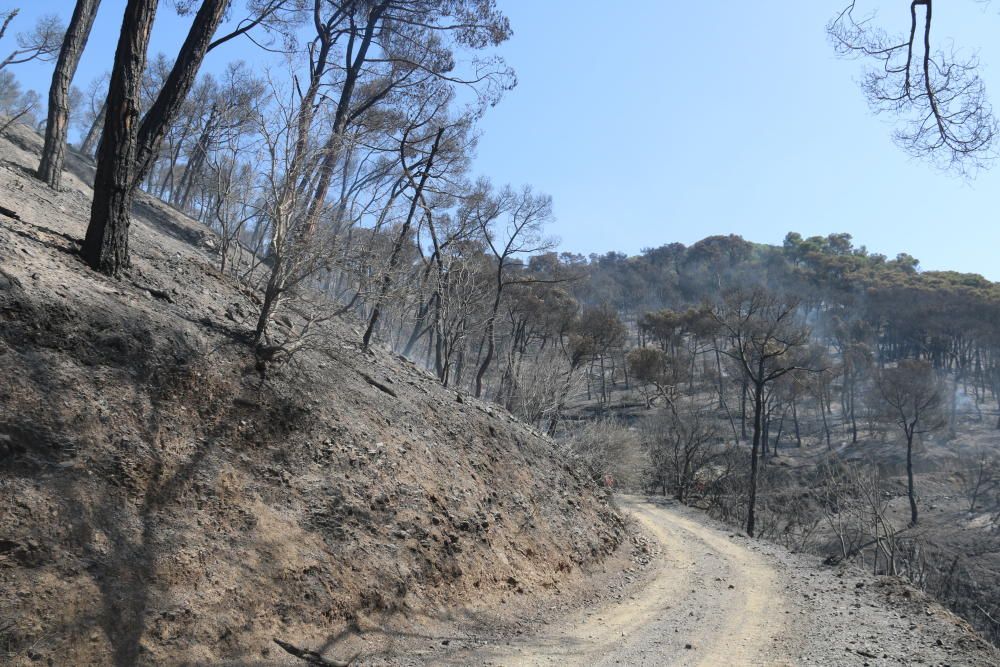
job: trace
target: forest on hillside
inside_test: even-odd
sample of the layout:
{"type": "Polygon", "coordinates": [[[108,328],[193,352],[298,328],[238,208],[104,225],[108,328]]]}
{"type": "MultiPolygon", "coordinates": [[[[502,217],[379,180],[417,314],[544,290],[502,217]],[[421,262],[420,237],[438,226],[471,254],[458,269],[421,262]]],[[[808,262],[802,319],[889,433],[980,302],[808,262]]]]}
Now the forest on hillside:
{"type": "MultiPolygon", "coordinates": [[[[545,228],[552,217],[552,199],[528,186],[498,186],[471,171],[477,120],[515,84],[514,72],[490,50],[510,37],[509,22],[492,3],[385,2],[366,5],[254,0],[243,6],[226,2],[180,3],[174,10],[191,17],[191,29],[178,54],[154,54],[133,73],[116,66],[110,76],[87,83],[85,92],[69,85],[99,3],[79,2],[72,16],[47,16],[34,26],[19,26],[17,10],[4,14],[3,110],[11,120],[44,128],[47,140],[38,175],[59,187],[62,145],[72,125],[80,139],[77,150],[92,154],[109,187],[119,188],[117,165],[135,159],[124,196],[95,203],[83,256],[102,272],[117,273],[128,268],[127,222],[131,193],[138,187],[199,220],[215,233],[220,271],[261,292],[252,338],[263,364],[311,343],[309,327],[294,333],[281,328],[282,310],[306,311],[316,320],[352,313],[364,322],[363,345],[375,338],[424,363],[445,383],[497,401],[551,432],[584,376],[591,387],[596,361],[613,375],[629,372],[621,351],[630,345],[645,346],[658,311],[716,307],[732,289],[757,287],[797,305],[797,312],[834,353],[856,344],[869,347],[879,365],[905,358],[928,360],[939,371],[952,371],[982,399],[994,391],[996,286],[977,275],[919,270],[917,260],[904,252],[891,259],[853,246],[849,233],[806,238],[792,231],[778,247],[747,242],[736,236],[710,237],[689,246],[671,243],[630,258],[615,252],[587,257],[557,251],[545,228]],[[235,60],[222,75],[197,74],[205,55],[245,36],[282,55],[282,71],[235,60]],[[29,59],[54,60],[54,84],[45,116],[37,94],[22,91],[13,70],[29,59]],[[106,92],[125,95],[109,116],[106,92]],[[134,136],[98,141],[134,124],[134,136]]],[[[124,19],[152,25],[156,2],[133,2],[124,19]]],[[[133,44],[125,30],[120,46],[145,57],[142,34],[133,44]]]]}
{"type": "Polygon", "coordinates": [[[789,232],[782,246],[753,245],[736,236],[710,237],[687,248],[675,243],[636,256],[567,257],[588,277],[572,291],[582,307],[574,341],[586,340],[585,397],[562,409],[576,424],[572,442],[595,473],[700,506],[729,522],[793,548],[824,553],[830,562],[853,561],[875,572],[903,576],[935,594],[995,640],[1000,516],[1000,370],[998,366],[997,285],[975,274],[920,270],[916,259],[904,253],[891,260],[852,246],[848,233],[806,238],[789,232]]]}
{"type": "MultiPolygon", "coordinates": [[[[563,253],[549,232],[553,200],[534,186],[498,184],[473,170],[479,120],[516,85],[515,73],[495,52],[512,34],[508,20],[494,2],[482,0],[269,0],[182,2],[158,8],[156,0],[127,0],[113,67],[105,78],[71,84],[100,2],[79,0],[72,11],[24,27],[15,9],[0,14],[0,133],[17,123],[44,132],[45,146],[35,176],[53,189],[62,189],[67,147],[96,166],[90,222],[79,254],[91,269],[113,278],[130,279],[129,221],[140,190],[205,225],[200,244],[213,253],[217,271],[248,294],[254,309],[229,312],[263,381],[278,369],[294,368],[299,354],[330,345],[323,323],[337,319],[352,322],[361,351],[380,344],[424,367],[446,388],[499,404],[573,453],[596,483],[667,495],[703,507],[749,533],[907,579],[939,596],[996,641],[1000,631],[1000,285],[973,273],[925,270],[905,251],[892,258],[855,246],[849,233],[804,237],[792,230],[779,245],[752,243],[734,234],[648,248],[639,255],[563,253]],[[236,59],[221,73],[199,73],[206,54],[245,37],[277,59],[267,68],[236,59]],[[146,54],[157,10],[189,16],[190,30],[177,54],[146,54]],[[37,58],[54,63],[47,104],[16,78],[16,66],[37,58]]],[[[916,118],[896,137],[910,153],[942,159],[948,169],[979,161],[996,128],[982,104],[961,106],[960,94],[982,94],[972,70],[946,69],[953,77],[936,78],[926,60],[915,94],[901,47],[884,48],[845,12],[828,27],[838,51],[885,57],[884,77],[865,80],[873,106],[891,104],[899,75],[916,118]]]]}

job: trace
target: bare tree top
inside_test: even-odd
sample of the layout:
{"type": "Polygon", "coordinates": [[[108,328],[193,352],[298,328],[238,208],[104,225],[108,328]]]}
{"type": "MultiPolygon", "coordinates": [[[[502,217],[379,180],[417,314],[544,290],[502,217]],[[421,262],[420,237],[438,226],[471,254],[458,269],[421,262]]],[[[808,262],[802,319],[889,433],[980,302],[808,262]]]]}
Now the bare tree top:
{"type": "Polygon", "coordinates": [[[995,140],[998,125],[979,74],[979,62],[974,56],[965,56],[953,48],[946,50],[936,47],[933,33],[933,0],[910,0],[910,27],[906,34],[894,35],[877,25],[875,13],[857,17],[856,1],[852,1],[828,24],[827,31],[837,53],[841,56],[866,59],[870,64],[861,83],[862,89],[872,109],[878,114],[887,113],[900,119],[893,135],[896,143],[910,155],[928,160],[943,170],[966,174],[975,172],[995,157],[995,140]]]}
{"type": "MultiPolygon", "coordinates": [[[[65,27],[57,15],[48,14],[40,17],[31,31],[18,33],[16,37],[17,47],[0,62],[0,70],[10,65],[22,64],[36,59],[47,61],[54,60],[61,46],[65,27]]],[[[0,12],[0,39],[3,38],[11,24],[20,12],[17,8],[6,12],[0,12]]]]}

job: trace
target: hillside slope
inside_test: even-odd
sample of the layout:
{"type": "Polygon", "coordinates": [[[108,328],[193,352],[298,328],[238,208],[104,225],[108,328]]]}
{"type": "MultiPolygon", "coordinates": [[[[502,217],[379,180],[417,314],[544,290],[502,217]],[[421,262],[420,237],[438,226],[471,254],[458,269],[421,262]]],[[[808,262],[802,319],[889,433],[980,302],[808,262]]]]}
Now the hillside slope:
{"type": "Polygon", "coordinates": [[[322,345],[260,379],[246,343],[253,322],[251,296],[216,268],[202,226],[152,198],[140,195],[131,231],[134,266],[126,278],[112,281],[85,268],[76,253],[89,213],[88,162],[71,155],[65,193],[52,192],[31,176],[41,138],[24,128],[13,128],[0,143],[0,204],[17,215],[0,215],[0,492],[0,655],[16,664],[273,664],[295,663],[272,644],[272,638],[338,650],[336,637],[365,620],[401,610],[424,612],[459,601],[541,590],[615,551],[626,533],[601,491],[575,472],[549,441],[500,410],[440,387],[429,374],[383,350],[361,353],[358,332],[346,321],[327,324],[322,345]]]}

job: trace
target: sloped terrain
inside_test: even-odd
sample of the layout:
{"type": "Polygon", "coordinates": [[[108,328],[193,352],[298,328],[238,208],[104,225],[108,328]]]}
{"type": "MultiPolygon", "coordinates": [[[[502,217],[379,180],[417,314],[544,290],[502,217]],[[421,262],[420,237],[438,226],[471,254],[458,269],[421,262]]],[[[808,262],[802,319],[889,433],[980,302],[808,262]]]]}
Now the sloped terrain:
{"type": "Polygon", "coordinates": [[[466,600],[486,600],[542,591],[612,553],[625,537],[623,524],[600,490],[573,469],[550,441],[488,404],[442,389],[428,373],[383,350],[362,353],[357,330],[344,320],[325,324],[323,344],[260,377],[246,341],[253,323],[253,295],[218,270],[203,227],[154,199],[140,195],[131,231],[134,267],[122,281],[110,280],[89,270],[76,255],[89,212],[88,162],[71,155],[66,192],[52,192],[31,176],[41,138],[24,128],[12,128],[0,143],[0,205],[14,213],[0,215],[0,592],[0,656],[17,664],[296,664],[271,642],[275,638],[343,653],[340,640],[365,623],[400,612],[425,613],[466,600]]]}

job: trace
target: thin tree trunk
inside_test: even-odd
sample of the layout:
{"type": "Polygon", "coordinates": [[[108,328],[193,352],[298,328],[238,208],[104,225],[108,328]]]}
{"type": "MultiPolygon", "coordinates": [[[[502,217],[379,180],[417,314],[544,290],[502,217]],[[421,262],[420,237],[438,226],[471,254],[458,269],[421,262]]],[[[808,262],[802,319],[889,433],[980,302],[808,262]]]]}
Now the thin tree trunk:
{"type": "Polygon", "coordinates": [[[178,189],[178,196],[171,190],[171,199],[177,202],[180,209],[185,211],[188,205],[190,194],[195,181],[199,176],[207,154],[207,150],[215,124],[218,106],[213,104],[204,128],[201,132],[183,173],[178,189]]]}
{"type": "Polygon", "coordinates": [[[390,2],[382,2],[371,7],[367,19],[367,23],[356,54],[350,63],[345,74],[331,132],[324,149],[323,159],[319,167],[319,177],[305,219],[304,234],[307,238],[313,234],[319,213],[325,201],[336,164],[340,156],[340,145],[350,117],[350,107],[361,70],[365,62],[379,23],[390,2]]]}
{"type": "Polygon", "coordinates": [[[719,407],[725,407],[725,401],[724,397],[725,391],[723,380],[723,377],[721,365],[721,356],[717,345],[713,341],[713,346],[715,349],[715,354],[717,375],[718,383],[719,407]]]}
{"type": "Polygon", "coordinates": [[[801,448],[802,444],[800,424],[797,414],[797,401],[793,398],[791,403],[792,405],[792,415],[797,448],[801,448]]]}
{"type": "MultiPolygon", "coordinates": [[[[255,333],[254,342],[257,347],[265,341],[266,331],[271,315],[276,307],[282,291],[282,285],[279,284],[279,271],[272,271],[266,287],[261,309],[255,329],[255,333]]],[[[281,260],[277,256],[274,261],[278,264],[281,260]]]]}
{"type": "Polygon", "coordinates": [[[763,417],[763,431],[761,441],[761,460],[766,463],[769,452],[770,436],[770,424],[771,420],[770,413],[771,408],[766,406],[765,407],[765,413],[763,417]]]}
{"type": "Polygon", "coordinates": [[[828,449],[832,449],[831,440],[831,434],[825,410],[822,395],[819,398],[819,410],[821,414],[823,426],[824,428],[825,438],[828,449]]]}
{"type": "Polygon", "coordinates": [[[761,441],[763,403],[762,402],[763,386],[757,385],[754,389],[754,422],[751,461],[750,486],[748,504],[747,526],[746,528],[748,536],[753,537],[755,530],[755,510],[757,491],[758,458],[761,441]]]}
{"type": "MultiPolygon", "coordinates": [[[[169,158],[168,164],[163,169],[164,173],[158,189],[158,198],[165,201],[171,201],[175,199],[175,178],[176,166],[190,130],[190,126],[185,126],[177,140],[176,145],[173,150],[168,150],[169,158]],[[165,198],[168,189],[170,193],[169,198],[165,198]]],[[[213,105],[213,112],[216,106],[213,105]]]]}
{"type": "Polygon", "coordinates": [[[742,440],[747,440],[747,435],[746,425],[747,423],[747,384],[746,379],[744,379],[741,386],[741,436],[742,440]]]}
{"type": "Polygon", "coordinates": [[[92,124],[83,142],[80,147],[80,152],[85,155],[93,157],[97,142],[100,135],[100,130],[106,117],[107,103],[105,99],[92,124]]]}
{"type": "Polygon", "coordinates": [[[136,185],[144,179],[153,163],[161,142],[169,126],[174,120],[195,80],[212,38],[231,0],[204,0],[200,7],[174,64],[156,99],[144,118],[138,133],[135,171],[132,182],[136,185]]]}
{"type": "Polygon", "coordinates": [[[577,364],[571,360],[570,368],[558,396],[554,410],[550,417],[548,426],[546,431],[549,436],[554,436],[563,409],[572,385],[572,378],[573,374],[577,368],[577,364]]]}
{"type": "Polygon", "coordinates": [[[430,331],[430,328],[425,322],[429,309],[428,303],[422,301],[418,307],[410,334],[401,352],[402,356],[409,358],[416,343],[425,335],[430,331]]]}
{"type": "Polygon", "coordinates": [[[602,353],[600,360],[601,382],[601,402],[607,404],[609,401],[608,390],[607,392],[606,381],[605,358],[602,353]]]}
{"type": "Polygon", "coordinates": [[[407,217],[401,229],[390,258],[389,265],[384,276],[378,298],[375,303],[369,323],[363,337],[363,348],[367,349],[379,319],[381,308],[391,286],[392,280],[392,274],[396,267],[419,201],[430,174],[434,158],[438,150],[445,128],[442,127],[438,130],[420,180],[415,190],[407,217]]]}
{"type": "MultiPolygon", "coordinates": [[[[462,376],[465,366],[465,358],[466,350],[464,346],[458,351],[458,355],[454,367],[454,380],[452,384],[455,386],[461,387],[461,382],[462,376]]],[[[444,380],[446,387],[451,379],[450,371],[448,365],[450,365],[450,357],[447,365],[446,363],[446,376],[444,380]]]]}
{"type": "MultiPolygon", "coordinates": [[[[483,379],[492,361],[495,350],[495,322],[502,294],[502,281],[498,279],[498,284],[491,316],[487,321],[485,337],[486,355],[483,359],[477,371],[475,382],[475,390],[474,394],[476,398],[480,398],[482,394],[483,379]]],[[[498,273],[503,269],[498,268],[498,273]]]]}
{"type": "Polygon", "coordinates": [[[49,92],[49,101],[44,146],[37,176],[52,188],[57,189],[61,186],[61,178],[65,155],[69,113],[68,91],[89,36],[101,0],[77,0],[55,67],[49,92]]]}
{"type": "Polygon", "coordinates": [[[445,354],[445,346],[444,333],[441,329],[440,322],[440,296],[438,293],[434,313],[434,320],[431,326],[431,331],[436,333],[435,353],[434,360],[436,374],[442,383],[446,384],[447,380],[445,354]]]}
{"type": "Polygon", "coordinates": [[[918,519],[918,510],[915,498],[914,480],[912,458],[912,450],[913,434],[907,432],[907,468],[908,496],[911,512],[911,519],[910,526],[916,526],[918,519]]]}
{"type": "Polygon", "coordinates": [[[784,423],[787,412],[787,410],[783,410],[782,414],[779,420],[778,429],[773,445],[773,456],[778,457],[781,438],[784,431],[784,423]]]}
{"type": "Polygon", "coordinates": [[[850,401],[850,414],[852,433],[852,443],[856,444],[858,441],[858,434],[855,399],[856,395],[855,384],[855,379],[852,373],[849,397],[850,401]]]}

